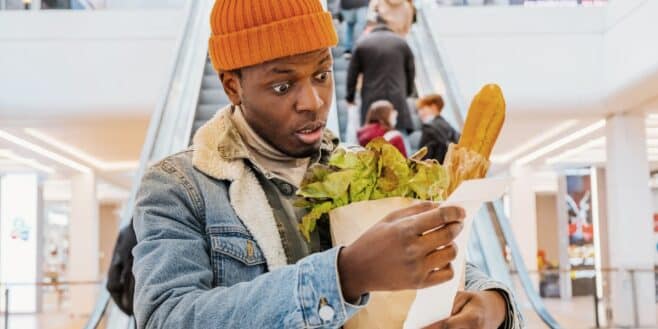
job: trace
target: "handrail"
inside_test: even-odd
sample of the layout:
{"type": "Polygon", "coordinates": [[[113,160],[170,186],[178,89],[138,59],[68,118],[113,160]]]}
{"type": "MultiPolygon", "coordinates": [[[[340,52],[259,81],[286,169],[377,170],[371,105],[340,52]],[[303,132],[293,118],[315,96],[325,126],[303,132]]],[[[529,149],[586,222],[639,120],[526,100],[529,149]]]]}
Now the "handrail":
{"type": "Polygon", "coordinates": [[[509,222],[506,216],[502,210],[502,206],[500,201],[488,204],[496,215],[495,217],[497,220],[505,240],[511,251],[512,259],[518,272],[519,278],[528,299],[532,305],[535,311],[549,328],[556,329],[562,328],[557,321],[551,316],[540,297],[535,290],[533,281],[531,279],[515,239],[513,231],[509,222]]]}
{"type": "MultiPolygon", "coordinates": [[[[182,99],[185,95],[181,92],[185,86],[181,81],[177,80],[178,75],[183,75],[187,72],[182,72],[185,67],[189,67],[191,59],[185,56],[191,47],[185,47],[192,37],[200,37],[194,35],[194,29],[208,25],[199,23],[204,19],[199,19],[199,12],[212,2],[209,0],[188,0],[185,6],[185,20],[183,28],[177,38],[175,55],[171,62],[167,81],[162,91],[160,100],[152,114],[144,144],[141,152],[139,166],[135,173],[129,197],[122,210],[120,227],[124,227],[130,223],[137,193],[142,178],[152,160],[164,150],[163,143],[169,147],[178,146],[187,142],[174,143],[172,129],[181,124],[181,120],[171,113],[183,116],[182,99]]],[[[93,312],[93,315],[86,324],[85,329],[95,329],[105,313],[110,302],[110,294],[103,288],[93,312]]],[[[192,97],[196,103],[196,95],[187,97],[192,97]]]]}
{"type": "Polygon", "coordinates": [[[436,68],[439,72],[446,88],[447,100],[453,112],[454,117],[460,131],[464,123],[464,114],[466,111],[465,99],[459,87],[454,73],[451,68],[452,67],[448,61],[445,55],[447,53],[442,45],[441,41],[436,38],[432,32],[431,27],[428,21],[425,5],[418,9],[418,24],[423,26],[421,30],[425,32],[425,37],[429,39],[431,47],[428,47],[432,54],[436,68]]]}
{"type": "MultiPolygon", "coordinates": [[[[447,53],[443,47],[441,42],[435,36],[429,23],[428,10],[437,10],[438,8],[435,1],[425,1],[418,11],[418,21],[421,28],[419,30],[425,33],[422,37],[427,38],[429,42],[425,43],[432,46],[425,48],[430,48],[434,60],[434,64],[445,84],[447,97],[448,102],[451,106],[454,118],[460,128],[463,127],[464,119],[464,115],[467,111],[465,100],[460,90],[454,73],[451,69],[451,65],[446,57],[447,53]]],[[[489,216],[493,220],[498,224],[502,232],[506,244],[509,246],[514,264],[518,270],[518,274],[522,284],[524,292],[530,301],[535,311],[546,325],[550,328],[555,329],[561,328],[557,322],[550,314],[546,308],[534,287],[517,244],[512,230],[510,224],[498,205],[499,201],[487,205],[489,216]]],[[[503,272],[498,269],[499,274],[503,272]]]]}

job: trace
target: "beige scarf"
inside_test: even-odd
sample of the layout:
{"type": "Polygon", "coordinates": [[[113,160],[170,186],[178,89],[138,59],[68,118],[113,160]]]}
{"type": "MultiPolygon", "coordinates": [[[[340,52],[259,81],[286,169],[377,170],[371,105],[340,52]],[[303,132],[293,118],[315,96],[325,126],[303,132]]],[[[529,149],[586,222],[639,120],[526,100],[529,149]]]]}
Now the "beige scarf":
{"type": "Polygon", "coordinates": [[[272,146],[256,133],[247,122],[243,114],[240,106],[235,106],[232,116],[232,119],[238,132],[242,138],[248,150],[249,156],[254,165],[266,175],[269,173],[297,187],[301,184],[302,180],[310,162],[310,158],[294,158],[283,153],[272,146]]]}

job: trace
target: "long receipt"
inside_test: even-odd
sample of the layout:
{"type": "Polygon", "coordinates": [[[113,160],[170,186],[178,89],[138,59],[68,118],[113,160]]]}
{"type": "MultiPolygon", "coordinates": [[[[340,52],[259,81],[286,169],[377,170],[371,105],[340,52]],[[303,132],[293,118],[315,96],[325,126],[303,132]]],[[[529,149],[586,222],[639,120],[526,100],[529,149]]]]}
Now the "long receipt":
{"type": "Polygon", "coordinates": [[[454,279],[436,286],[417,290],[416,296],[407,315],[404,325],[404,329],[413,329],[422,328],[449,317],[461,280],[464,275],[466,260],[466,252],[474,218],[485,203],[493,201],[502,196],[508,186],[508,179],[496,178],[463,181],[443,205],[441,207],[458,206],[464,208],[466,215],[463,230],[455,240],[458,249],[457,258],[453,261],[454,279]]]}

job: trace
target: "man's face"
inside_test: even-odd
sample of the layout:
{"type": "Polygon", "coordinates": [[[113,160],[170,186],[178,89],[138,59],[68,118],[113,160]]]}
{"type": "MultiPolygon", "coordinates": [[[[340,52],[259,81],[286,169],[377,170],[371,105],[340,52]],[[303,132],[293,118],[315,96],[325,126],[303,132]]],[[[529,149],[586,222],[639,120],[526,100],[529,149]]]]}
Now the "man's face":
{"type": "Polygon", "coordinates": [[[233,104],[241,104],[245,118],[249,124],[262,138],[280,151],[290,156],[301,158],[311,156],[319,150],[333,95],[332,58],[328,48],[317,51],[271,61],[266,63],[241,69],[241,78],[234,73],[223,73],[221,76],[224,87],[233,104]]]}

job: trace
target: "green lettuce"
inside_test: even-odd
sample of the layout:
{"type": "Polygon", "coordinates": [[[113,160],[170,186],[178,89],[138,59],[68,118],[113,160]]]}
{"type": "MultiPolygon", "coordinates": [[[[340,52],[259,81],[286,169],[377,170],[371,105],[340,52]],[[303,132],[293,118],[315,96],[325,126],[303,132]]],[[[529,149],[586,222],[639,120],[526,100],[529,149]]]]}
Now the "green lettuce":
{"type": "Polygon", "coordinates": [[[403,197],[438,201],[442,200],[443,191],[449,186],[449,176],[444,167],[434,160],[419,160],[427,153],[424,149],[407,159],[392,145],[382,138],[377,138],[370,142],[365,149],[349,149],[339,148],[331,156],[327,164],[314,164],[307,171],[299,189],[295,206],[308,209],[308,213],[303,217],[299,227],[304,236],[308,240],[311,232],[315,229],[317,221],[334,209],[351,203],[393,197],[403,197]]]}

